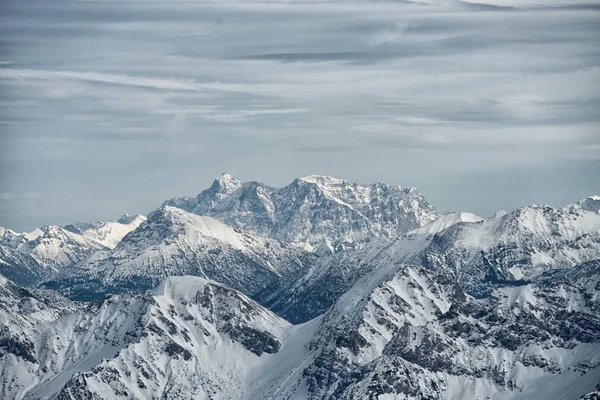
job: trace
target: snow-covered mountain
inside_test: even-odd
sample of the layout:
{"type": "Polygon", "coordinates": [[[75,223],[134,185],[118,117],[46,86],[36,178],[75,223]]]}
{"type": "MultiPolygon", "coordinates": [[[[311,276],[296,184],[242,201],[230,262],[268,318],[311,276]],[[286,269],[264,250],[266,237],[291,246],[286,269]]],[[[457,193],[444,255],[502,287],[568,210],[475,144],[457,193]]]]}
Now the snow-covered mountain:
{"type": "Polygon", "coordinates": [[[18,233],[8,229],[0,228],[0,273],[23,285],[32,285],[59,272],[64,268],[74,265],[83,259],[98,251],[112,249],[128,233],[136,229],[146,218],[140,215],[133,217],[126,215],[117,222],[80,223],[68,225],[64,227],[53,225],[42,227],[28,233],[18,233]]]}
{"type": "Polygon", "coordinates": [[[375,238],[383,237],[392,238],[400,234],[422,226],[437,218],[440,214],[414,189],[380,183],[368,185],[360,185],[335,178],[317,175],[296,179],[286,187],[275,188],[256,182],[241,182],[226,174],[219,175],[210,188],[203,191],[195,198],[175,198],[164,203],[201,215],[212,216],[229,225],[258,235],[303,245],[319,254],[329,254],[348,249],[361,247],[375,238]]]}
{"type": "Polygon", "coordinates": [[[291,325],[237,291],[200,277],[169,277],[153,294],[133,296],[129,294],[110,296],[101,305],[93,304],[76,308],[68,313],[41,303],[31,293],[4,280],[0,282],[0,362],[0,397],[10,399],[56,398],[61,399],[120,399],[125,398],[150,399],[157,395],[166,398],[198,399],[203,398],[240,398],[246,385],[246,377],[250,371],[280,349],[284,333],[291,325]]]}
{"type": "Polygon", "coordinates": [[[574,399],[597,388],[600,381],[600,295],[600,262],[594,261],[569,269],[545,282],[496,289],[490,297],[477,300],[464,293],[455,280],[449,279],[446,274],[417,267],[394,265],[369,273],[342,296],[324,316],[307,323],[318,326],[305,354],[286,362],[296,366],[290,371],[284,371],[276,377],[271,377],[253,393],[253,398],[304,399],[540,399],[556,398],[574,399]]]}
{"type": "Polygon", "coordinates": [[[78,262],[82,259],[99,250],[108,249],[103,244],[95,240],[73,232],[59,226],[46,226],[35,231],[35,236],[28,233],[16,233],[7,229],[0,238],[0,246],[2,257],[0,262],[12,265],[19,265],[10,260],[19,259],[26,259],[26,263],[20,264],[20,269],[25,269],[32,274],[21,273],[17,274],[13,271],[2,271],[13,279],[22,284],[38,283],[39,279],[53,275],[62,269],[78,262]]]}
{"type": "Polygon", "coordinates": [[[520,208],[501,217],[474,223],[464,223],[456,224],[434,235],[426,249],[416,257],[410,259],[411,264],[423,265],[432,269],[444,269],[458,276],[460,282],[469,292],[477,296],[486,296],[493,285],[532,279],[549,270],[568,267],[600,257],[600,212],[590,204],[590,197],[575,204],[561,208],[534,205],[520,208]]]}
{"type": "Polygon", "coordinates": [[[393,241],[381,240],[358,250],[348,251],[318,260],[307,272],[278,282],[258,294],[257,299],[293,323],[304,322],[323,313],[360,278],[371,271],[387,266],[402,263],[423,266],[432,270],[443,271],[449,276],[455,277],[468,293],[477,297],[488,296],[493,289],[498,286],[523,283],[553,269],[570,267],[589,260],[600,258],[600,213],[590,206],[589,198],[557,210],[548,206],[526,206],[502,216],[486,220],[468,213],[444,215],[423,227],[400,236],[393,241]]]}
{"type": "Polygon", "coordinates": [[[101,297],[106,293],[118,293],[132,290],[142,291],[154,288],[168,276],[191,275],[207,277],[252,295],[278,280],[282,276],[302,271],[312,264],[316,256],[300,247],[271,239],[256,237],[230,227],[211,217],[202,217],[171,206],[164,206],[151,213],[146,221],[128,235],[111,251],[98,252],[74,266],[65,269],[44,284],[45,287],[57,289],[73,298],[86,299],[101,297]]]}
{"type": "Polygon", "coordinates": [[[44,326],[77,309],[76,305],[52,291],[25,289],[17,285],[0,274],[0,399],[20,399],[20,394],[35,382],[35,375],[47,368],[37,362],[37,356],[41,350],[38,345],[39,340],[44,340],[45,336],[42,332],[44,326]]]}
{"type": "Polygon", "coordinates": [[[38,262],[32,257],[30,255],[21,253],[15,249],[0,245],[0,274],[1,274],[14,281],[26,286],[35,284],[41,281],[47,274],[47,270],[38,264],[38,262]]]}
{"type": "Polygon", "coordinates": [[[295,399],[299,400],[360,399],[456,400],[461,399],[593,399],[600,386],[600,197],[593,196],[562,208],[535,205],[499,213],[488,220],[469,213],[439,215],[415,190],[382,184],[363,186],[319,175],[298,179],[281,189],[254,182],[241,183],[225,173],[195,198],[174,198],[146,217],[125,215],[117,222],[76,223],[63,227],[49,226],[24,234],[0,228],[0,398],[29,399],[295,399]]]}
{"type": "Polygon", "coordinates": [[[112,249],[130,232],[136,229],[142,222],[146,220],[146,217],[139,214],[132,216],[128,214],[123,214],[116,222],[112,221],[105,222],[85,223],[78,223],[66,226],[64,227],[85,237],[92,239],[108,248],[112,249]]]}
{"type": "Polygon", "coordinates": [[[594,261],[545,275],[534,283],[497,289],[486,299],[476,299],[464,293],[458,283],[442,272],[398,264],[375,270],[358,280],[325,314],[302,325],[291,325],[237,291],[199,277],[170,277],[151,295],[111,295],[103,303],[62,309],[42,304],[32,294],[9,283],[9,290],[0,290],[1,332],[11,331],[0,340],[0,371],[1,393],[5,398],[110,399],[150,399],[155,398],[200,399],[447,399],[576,399],[597,389],[600,374],[600,261],[594,261]]]}

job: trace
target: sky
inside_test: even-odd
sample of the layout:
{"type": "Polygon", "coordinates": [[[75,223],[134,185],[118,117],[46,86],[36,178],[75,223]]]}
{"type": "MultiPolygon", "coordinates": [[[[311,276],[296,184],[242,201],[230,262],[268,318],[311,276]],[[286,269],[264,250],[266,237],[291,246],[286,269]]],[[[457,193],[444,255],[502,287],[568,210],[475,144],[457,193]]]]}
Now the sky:
{"type": "Polygon", "coordinates": [[[147,213],[171,197],[198,194],[220,173],[282,187],[298,177],[314,174],[331,175],[359,183],[383,182],[416,187],[439,211],[470,211],[484,216],[529,204],[563,205],[600,191],[600,2],[508,0],[491,0],[486,4],[451,1],[233,1],[153,1],[149,0],[87,1],[4,0],[0,6],[0,225],[23,232],[42,225],[118,218],[123,213],[147,213]]]}

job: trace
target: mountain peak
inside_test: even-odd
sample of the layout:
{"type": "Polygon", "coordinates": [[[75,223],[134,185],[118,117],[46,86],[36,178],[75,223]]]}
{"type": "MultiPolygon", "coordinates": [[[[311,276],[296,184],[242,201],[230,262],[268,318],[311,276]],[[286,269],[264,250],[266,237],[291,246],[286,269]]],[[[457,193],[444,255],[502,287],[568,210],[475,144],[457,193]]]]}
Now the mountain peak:
{"type": "Polygon", "coordinates": [[[156,295],[160,295],[173,298],[172,293],[177,293],[180,297],[184,297],[187,294],[197,292],[211,282],[203,277],[189,276],[169,276],[157,287],[152,291],[156,295]]]}
{"type": "Polygon", "coordinates": [[[222,222],[214,218],[207,216],[200,216],[172,206],[164,206],[148,215],[151,223],[160,225],[162,230],[166,230],[174,228],[185,234],[187,240],[191,243],[195,243],[207,237],[210,237],[229,244],[234,248],[243,250],[244,246],[240,239],[240,235],[234,231],[234,229],[226,225],[222,222]]]}
{"type": "Polygon", "coordinates": [[[178,220],[180,216],[187,213],[182,209],[169,205],[165,205],[155,210],[148,214],[148,222],[152,222],[154,223],[165,220],[172,221],[178,220]]]}
{"type": "Polygon", "coordinates": [[[239,187],[242,183],[242,182],[236,179],[231,175],[227,173],[222,173],[216,177],[213,183],[213,187],[216,186],[221,187],[226,189],[239,187]]]}
{"type": "Polygon", "coordinates": [[[504,210],[497,210],[492,218],[499,218],[503,217],[509,213],[508,211],[504,210]]]}

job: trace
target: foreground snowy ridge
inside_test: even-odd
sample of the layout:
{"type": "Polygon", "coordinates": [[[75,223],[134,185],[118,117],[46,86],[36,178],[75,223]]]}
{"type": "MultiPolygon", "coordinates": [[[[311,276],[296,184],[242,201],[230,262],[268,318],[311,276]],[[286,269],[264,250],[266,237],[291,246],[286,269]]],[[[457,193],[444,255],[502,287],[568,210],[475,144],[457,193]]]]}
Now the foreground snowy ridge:
{"type": "Polygon", "coordinates": [[[17,287],[8,281],[3,281],[4,294],[1,311],[6,318],[25,302],[33,303],[32,312],[24,312],[18,323],[14,321],[8,327],[16,327],[21,331],[2,331],[2,398],[45,398],[49,397],[89,399],[96,395],[100,398],[151,398],[155,394],[187,390],[187,398],[210,398],[216,393],[235,398],[239,397],[239,390],[250,367],[260,364],[262,354],[273,354],[281,347],[281,336],[289,324],[238,292],[198,277],[173,277],[167,279],[153,294],[109,296],[101,305],[91,304],[66,314],[40,301],[38,296],[17,287]]]}
{"type": "Polygon", "coordinates": [[[600,263],[595,261],[544,277],[539,283],[500,289],[486,299],[477,300],[465,294],[457,283],[444,275],[421,268],[398,265],[377,270],[361,279],[325,314],[305,324],[293,326],[239,292],[199,277],[169,277],[152,294],[110,296],[100,305],[79,306],[45,304],[41,296],[20,288],[4,279],[2,283],[2,316],[11,322],[1,333],[2,398],[115,399],[150,399],[158,393],[173,399],[354,399],[361,398],[438,399],[486,398],[499,399],[545,399],[557,395],[573,399],[595,390],[600,372],[600,296],[600,263]]]}

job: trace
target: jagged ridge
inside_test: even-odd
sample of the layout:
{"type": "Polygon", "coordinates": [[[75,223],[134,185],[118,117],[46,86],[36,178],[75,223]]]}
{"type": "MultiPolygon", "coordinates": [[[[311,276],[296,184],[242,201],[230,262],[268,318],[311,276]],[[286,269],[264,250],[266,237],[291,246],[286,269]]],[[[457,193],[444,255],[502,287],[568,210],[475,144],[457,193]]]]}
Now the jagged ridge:
{"type": "Polygon", "coordinates": [[[378,237],[392,237],[424,225],[437,217],[439,213],[414,189],[380,183],[368,185],[360,185],[340,179],[316,175],[294,180],[290,185],[282,188],[275,188],[256,182],[241,182],[226,174],[221,174],[210,187],[194,198],[175,198],[164,203],[201,215],[212,216],[230,225],[258,235],[270,237],[288,242],[303,244],[320,254],[329,254],[352,248],[358,248],[378,237]]]}

